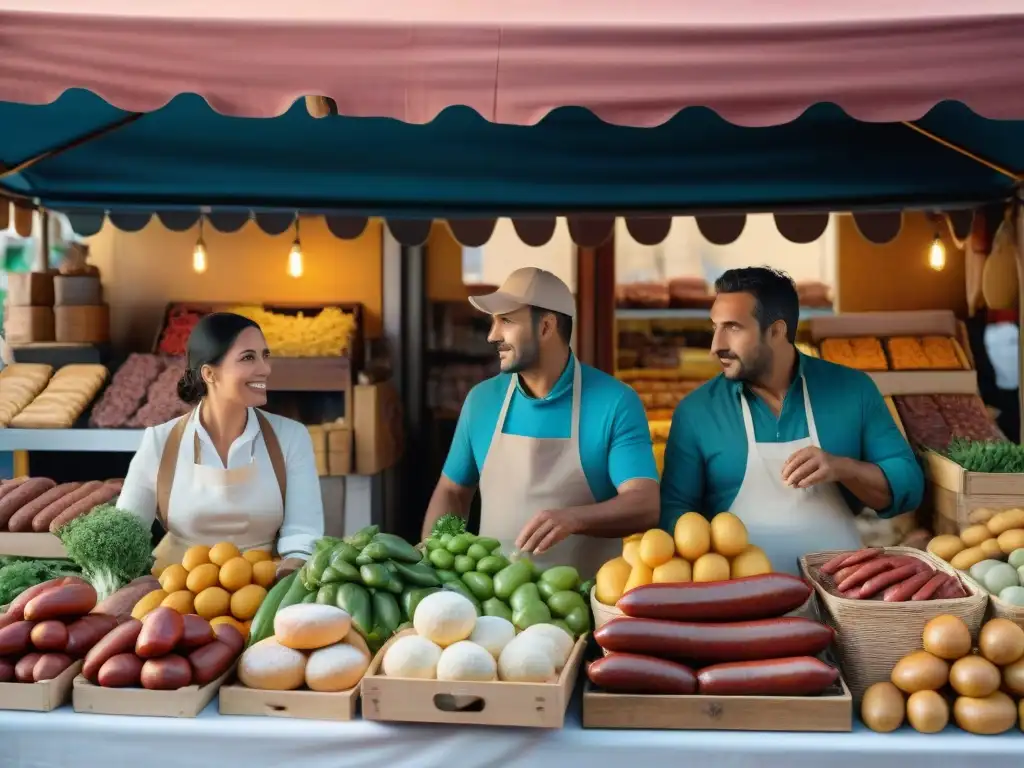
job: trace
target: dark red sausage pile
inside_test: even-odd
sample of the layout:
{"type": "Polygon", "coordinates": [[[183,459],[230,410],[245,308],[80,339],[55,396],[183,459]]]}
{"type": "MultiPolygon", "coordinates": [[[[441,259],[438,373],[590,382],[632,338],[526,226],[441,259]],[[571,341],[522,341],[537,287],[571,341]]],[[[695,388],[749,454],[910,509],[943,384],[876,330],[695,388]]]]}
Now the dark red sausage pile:
{"type": "Polygon", "coordinates": [[[206,685],[226,672],[243,650],[244,639],[238,630],[228,625],[211,626],[207,620],[195,615],[182,615],[167,607],[158,607],[142,620],[131,618],[109,631],[96,643],[85,657],[82,673],[86,679],[103,687],[140,687],[153,690],[174,690],[191,685],[206,685]]]}
{"type": "Polygon", "coordinates": [[[835,637],[832,629],[809,619],[784,616],[808,600],[812,590],[804,581],[784,574],[768,574],[721,582],[647,585],[635,588],[621,598],[616,606],[626,614],[599,627],[593,636],[606,655],[587,666],[591,683],[611,693],[730,696],[734,695],[788,696],[821,694],[837,682],[839,671],[815,657],[827,649],[835,637]]]}
{"type": "Polygon", "coordinates": [[[0,617],[0,682],[36,683],[51,680],[59,676],[91,650],[99,640],[118,624],[113,616],[89,613],[96,605],[97,595],[93,587],[77,577],[65,577],[32,587],[17,597],[0,617]]]}
{"type": "Polygon", "coordinates": [[[93,408],[90,418],[90,426],[98,428],[122,428],[127,426],[130,419],[135,414],[146,399],[148,390],[166,366],[164,358],[146,354],[132,354],[113,376],[110,384],[97,404],[93,408]]]}
{"type": "Polygon", "coordinates": [[[861,600],[881,600],[888,602],[922,601],[936,599],[951,599],[967,597],[967,593],[955,576],[935,570],[927,561],[907,555],[887,554],[883,549],[872,548],[841,553],[828,561],[820,568],[818,579],[829,592],[843,598],[861,600]]]}
{"type": "Polygon", "coordinates": [[[0,485],[0,531],[18,532],[55,533],[69,522],[90,512],[94,507],[113,502],[121,492],[122,480],[63,483],[59,485],[49,478],[20,478],[0,485]]]}

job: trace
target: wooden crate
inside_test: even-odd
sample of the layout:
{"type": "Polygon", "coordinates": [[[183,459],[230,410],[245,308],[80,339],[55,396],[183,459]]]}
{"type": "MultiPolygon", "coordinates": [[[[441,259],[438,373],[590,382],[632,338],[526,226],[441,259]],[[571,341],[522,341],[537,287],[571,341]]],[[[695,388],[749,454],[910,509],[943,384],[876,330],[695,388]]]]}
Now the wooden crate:
{"type": "Polygon", "coordinates": [[[566,709],[571,699],[582,663],[587,643],[587,636],[578,640],[556,683],[460,682],[390,678],[380,673],[380,665],[386,652],[399,634],[390,640],[376,655],[362,682],[363,718],[367,720],[448,724],[467,724],[508,727],[562,728],[564,724],[566,709]]]}
{"type": "Polygon", "coordinates": [[[326,693],[307,690],[275,691],[249,688],[235,681],[219,689],[219,713],[225,715],[239,715],[348,722],[355,719],[360,689],[358,684],[348,691],[326,693]]]}
{"type": "Polygon", "coordinates": [[[81,671],[82,661],[76,661],[59,676],[49,681],[34,683],[0,683],[0,710],[13,710],[43,712],[49,712],[66,704],[71,696],[73,682],[81,671]]]}
{"type": "Polygon", "coordinates": [[[948,533],[957,534],[965,528],[986,521],[991,515],[978,510],[991,510],[996,512],[1016,508],[1024,508],[1024,474],[970,472],[936,451],[928,450],[923,454],[926,476],[929,482],[935,515],[935,533],[948,533]]]}
{"type": "Polygon", "coordinates": [[[66,558],[67,554],[65,548],[58,537],[47,532],[38,533],[32,532],[0,532],[0,555],[19,556],[37,558],[66,558]]]}
{"type": "Polygon", "coordinates": [[[803,697],[775,696],[629,695],[602,692],[588,680],[584,684],[583,703],[583,728],[663,730],[717,730],[846,732],[852,731],[853,704],[850,690],[841,677],[838,686],[829,694],[803,697]]]}
{"type": "Polygon", "coordinates": [[[80,675],[74,679],[72,699],[75,712],[95,714],[195,718],[213,699],[224,682],[234,674],[235,664],[217,679],[204,686],[190,685],[178,690],[168,691],[149,690],[141,688],[105,688],[95,685],[80,675]]]}

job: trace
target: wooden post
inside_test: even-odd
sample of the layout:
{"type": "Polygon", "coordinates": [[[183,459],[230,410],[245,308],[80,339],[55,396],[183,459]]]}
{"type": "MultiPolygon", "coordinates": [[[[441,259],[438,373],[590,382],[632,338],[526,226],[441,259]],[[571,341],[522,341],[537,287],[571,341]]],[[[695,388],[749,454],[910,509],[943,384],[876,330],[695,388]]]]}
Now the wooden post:
{"type": "Polygon", "coordinates": [[[1021,343],[1024,339],[1024,305],[1021,300],[1024,295],[1024,207],[1015,199],[1013,203],[1015,207],[1015,230],[1017,269],[1018,293],[1017,299],[1019,332],[1018,337],[1018,364],[1019,368],[1018,381],[1018,398],[1021,405],[1020,412],[1020,418],[1021,426],[1020,439],[1024,444],[1024,347],[1021,343]]]}

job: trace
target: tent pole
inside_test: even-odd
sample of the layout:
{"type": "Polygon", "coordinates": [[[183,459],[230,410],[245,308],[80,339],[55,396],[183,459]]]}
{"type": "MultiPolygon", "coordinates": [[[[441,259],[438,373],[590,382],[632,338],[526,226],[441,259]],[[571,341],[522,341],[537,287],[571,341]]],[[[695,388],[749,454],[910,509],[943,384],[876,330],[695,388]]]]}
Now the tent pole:
{"type": "Polygon", "coordinates": [[[961,146],[954,143],[912,122],[902,121],[902,125],[907,127],[932,141],[969,159],[1009,178],[1016,182],[1020,182],[1024,179],[1021,175],[982,157],[961,146]]]}
{"type": "Polygon", "coordinates": [[[42,161],[64,153],[113,132],[134,122],[142,117],[144,113],[129,113],[118,120],[90,131],[49,149],[43,151],[10,167],[0,163],[0,180],[22,172],[42,161]]]}
{"type": "Polygon", "coordinates": [[[1015,227],[1018,291],[1018,377],[1018,398],[1020,406],[1020,440],[1024,445],[1024,346],[1020,345],[1024,337],[1024,314],[1021,297],[1024,293],[1024,207],[1015,195],[1013,203],[1015,210],[1015,227]]]}

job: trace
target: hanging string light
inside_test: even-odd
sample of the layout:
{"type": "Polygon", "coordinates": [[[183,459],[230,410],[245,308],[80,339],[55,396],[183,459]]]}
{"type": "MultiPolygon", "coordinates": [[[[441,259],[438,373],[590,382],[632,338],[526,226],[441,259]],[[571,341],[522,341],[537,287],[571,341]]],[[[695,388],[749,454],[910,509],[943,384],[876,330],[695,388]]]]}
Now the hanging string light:
{"type": "Polygon", "coordinates": [[[299,216],[296,212],[294,223],[295,237],[288,256],[287,267],[287,273],[294,278],[300,278],[303,274],[303,254],[300,241],[299,222],[299,216]]]}
{"type": "Polygon", "coordinates": [[[946,250],[939,234],[936,231],[928,253],[928,262],[930,267],[936,271],[941,271],[945,268],[946,262],[946,250]]]}
{"type": "Polygon", "coordinates": [[[198,238],[193,251],[193,269],[195,273],[202,274],[207,271],[208,263],[207,252],[203,237],[203,231],[204,217],[201,213],[199,220],[199,229],[198,238]]]}

